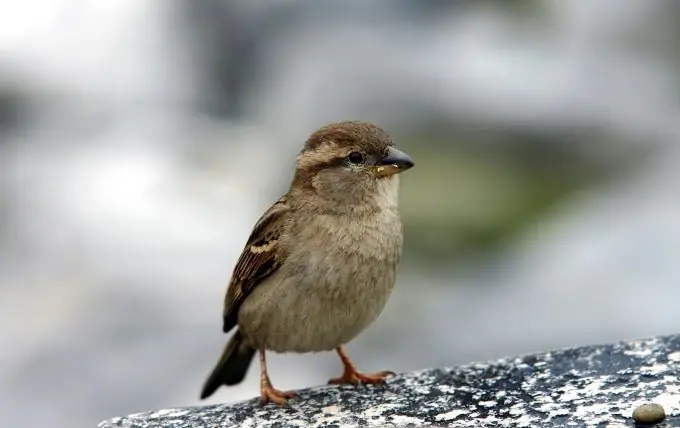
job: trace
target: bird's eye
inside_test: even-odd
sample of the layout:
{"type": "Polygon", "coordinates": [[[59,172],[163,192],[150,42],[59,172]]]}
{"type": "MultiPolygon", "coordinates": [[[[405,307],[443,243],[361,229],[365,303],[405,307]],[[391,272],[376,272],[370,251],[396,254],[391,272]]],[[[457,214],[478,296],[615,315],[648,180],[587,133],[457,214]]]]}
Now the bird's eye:
{"type": "Polygon", "coordinates": [[[359,164],[359,163],[363,162],[363,155],[358,152],[354,151],[350,153],[349,152],[348,159],[349,161],[355,164],[359,164]]]}

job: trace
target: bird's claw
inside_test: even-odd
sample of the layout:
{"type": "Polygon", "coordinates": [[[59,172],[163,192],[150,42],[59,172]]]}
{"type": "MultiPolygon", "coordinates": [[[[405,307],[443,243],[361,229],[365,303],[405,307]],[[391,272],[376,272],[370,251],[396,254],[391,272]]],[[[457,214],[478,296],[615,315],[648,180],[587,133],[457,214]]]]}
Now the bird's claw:
{"type": "Polygon", "coordinates": [[[293,392],[285,391],[281,391],[276,389],[271,386],[263,386],[261,389],[261,403],[265,404],[268,402],[272,402],[281,406],[286,405],[287,403],[287,399],[295,397],[297,395],[293,392]]]}
{"type": "Polygon", "coordinates": [[[328,384],[351,384],[355,385],[360,383],[369,384],[384,384],[387,377],[395,375],[395,373],[391,371],[382,371],[370,374],[365,374],[355,370],[346,369],[341,377],[333,378],[329,380],[328,384]]]}

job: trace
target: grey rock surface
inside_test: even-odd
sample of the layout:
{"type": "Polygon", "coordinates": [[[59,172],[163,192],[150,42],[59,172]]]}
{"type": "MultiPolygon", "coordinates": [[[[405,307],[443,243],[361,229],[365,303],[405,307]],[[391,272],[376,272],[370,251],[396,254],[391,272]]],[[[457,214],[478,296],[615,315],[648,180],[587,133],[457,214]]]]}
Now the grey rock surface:
{"type": "Polygon", "coordinates": [[[637,406],[647,403],[657,403],[664,407],[667,419],[656,427],[680,427],[680,336],[676,335],[600,346],[587,346],[452,368],[430,369],[396,376],[384,387],[329,386],[306,389],[284,409],[272,404],[261,406],[257,398],[239,403],[161,410],[114,418],[100,423],[99,428],[132,427],[196,428],[201,427],[332,427],[387,426],[506,427],[562,427],[566,426],[611,427],[635,426],[631,415],[637,406]]]}

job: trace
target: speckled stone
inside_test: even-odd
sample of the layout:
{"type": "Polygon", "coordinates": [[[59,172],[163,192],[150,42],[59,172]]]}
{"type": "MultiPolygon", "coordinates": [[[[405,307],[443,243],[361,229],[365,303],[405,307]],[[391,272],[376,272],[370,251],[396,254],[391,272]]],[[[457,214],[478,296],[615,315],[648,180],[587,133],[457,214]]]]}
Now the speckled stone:
{"type": "Polygon", "coordinates": [[[633,418],[637,423],[642,424],[655,424],[660,422],[664,420],[665,416],[665,410],[661,405],[654,403],[650,404],[645,404],[638,407],[634,410],[633,414],[633,418]]]}
{"type": "Polygon", "coordinates": [[[375,426],[508,427],[633,427],[632,411],[644,403],[658,403],[666,409],[666,419],[656,427],[680,427],[680,336],[666,336],[647,340],[562,350],[453,368],[432,369],[399,375],[390,379],[387,387],[324,386],[303,390],[287,409],[272,405],[260,406],[257,399],[231,404],[161,410],[114,418],[100,423],[99,428],[130,427],[198,428],[257,427],[369,427],[375,426]]]}

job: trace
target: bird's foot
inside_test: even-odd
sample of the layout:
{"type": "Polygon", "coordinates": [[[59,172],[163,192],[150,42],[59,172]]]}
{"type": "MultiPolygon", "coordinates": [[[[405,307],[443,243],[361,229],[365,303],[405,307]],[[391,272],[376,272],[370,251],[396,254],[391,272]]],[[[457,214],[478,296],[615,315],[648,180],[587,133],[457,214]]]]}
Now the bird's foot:
{"type": "Polygon", "coordinates": [[[270,385],[261,385],[261,401],[264,405],[268,402],[272,402],[277,404],[281,406],[287,404],[287,399],[295,397],[297,395],[293,392],[285,391],[281,391],[274,388],[270,385]]]}
{"type": "Polygon", "coordinates": [[[345,367],[343,375],[339,377],[330,379],[328,383],[331,384],[351,384],[355,385],[360,383],[369,384],[384,384],[387,377],[395,375],[395,373],[391,371],[381,371],[376,373],[368,374],[362,373],[353,368],[345,367]]]}

